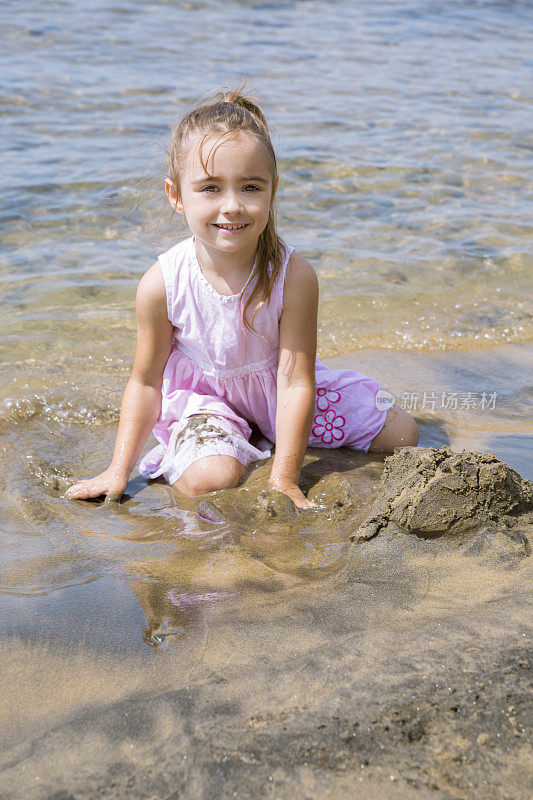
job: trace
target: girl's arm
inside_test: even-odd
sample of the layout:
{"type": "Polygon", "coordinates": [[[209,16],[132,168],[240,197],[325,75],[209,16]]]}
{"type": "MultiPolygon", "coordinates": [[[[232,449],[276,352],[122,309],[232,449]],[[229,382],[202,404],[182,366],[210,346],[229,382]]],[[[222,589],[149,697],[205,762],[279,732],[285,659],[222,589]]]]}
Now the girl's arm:
{"type": "Polygon", "coordinates": [[[119,500],[125,490],[129,476],[155,423],[159,417],[161,408],[161,391],[163,372],[171,350],[173,329],[167,315],[165,287],[160,265],[157,261],[146,273],[141,280],[137,291],[136,304],[138,331],[134,365],[123,396],[118,430],[111,464],[106,470],[94,478],[81,481],[69,488],[65,494],[70,499],[89,499],[105,494],[111,500],[119,500]]]}
{"type": "Polygon", "coordinates": [[[311,431],[315,401],[315,365],[317,330],[318,281],[312,266],[295,251],[291,256],[285,280],[282,315],[280,325],[280,352],[277,382],[276,445],[270,480],[270,485],[289,496],[298,507],[309,508],[315,504],[307,500],[298,485],[303,461],[311,431]]]}

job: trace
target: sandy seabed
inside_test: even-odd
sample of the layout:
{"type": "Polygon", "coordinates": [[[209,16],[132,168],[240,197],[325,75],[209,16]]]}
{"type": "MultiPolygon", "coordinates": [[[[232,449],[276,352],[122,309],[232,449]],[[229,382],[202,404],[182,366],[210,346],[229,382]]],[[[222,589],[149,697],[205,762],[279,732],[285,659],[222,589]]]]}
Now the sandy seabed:
{"type": "MultiPolygon", "coordinates": [[[[448,534],[401,526],[391,509],[415,474],[427,483],[444,474],[452,497],[457,477],[499,462],[488,457],[477,467],[475,457],[418,448],[389,459],[382,482],[376,485],[377,469],[366,456],[340,451],[310,451],[302,477],[311,498],[337,497],[327,512],[298,512],[280,496],[263,490],[268,465],[259,466],[241,488],[213,495],[216,513],[228,526],[209,556],[209,567],[189,576],[187,593],[172,589],[180,569],[179,556],[167,556],[158,563],[158,582],[146,581],[151,569],[144,561],[129,589],[106,589],[107,614],[119,619],[135,600],[147,617],[152,649],[95,644],[78,619],[76,631],[58,629],[56,637],[3,636],[1,660],[4,693],[0,796],[8,800],[39,800],[225,798],[288,800],[299,798],[408,798],[524,800],[530,796],[533,762],[530,738],[532,659],[530,647],[530,485],[509,469],[499,480],[498,498],[507,492],[507,505],[491,511],[490,492],[468,505],[481,481],[460,490],[466,522],[448,534]],[[327,576],[327,548],[297,569],[280,547],[280,531],[305,539],[327,521],[342,533],[359,526],[352,545],[338,536],[342,557],[327,576]],[[312,581],[314,567],[321,579],[312,581]]],[[[169,491],[155,482],[147,492],[169,491]]],[[[444,508],[442,480],[437,510],[444,508]]],[[[86,620],[96,613],[88,601],[86,620]]]]}

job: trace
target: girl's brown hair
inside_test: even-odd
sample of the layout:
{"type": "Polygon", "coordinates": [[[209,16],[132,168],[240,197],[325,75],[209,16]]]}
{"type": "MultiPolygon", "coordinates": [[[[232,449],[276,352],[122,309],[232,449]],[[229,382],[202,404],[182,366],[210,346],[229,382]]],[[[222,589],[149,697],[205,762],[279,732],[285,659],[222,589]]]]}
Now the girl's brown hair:
{"type": "Polygon", "coordinates": [[[198,149],[204,171],[208,174],[207,163],[216,143],[204,161],[202,154],[202,147],[206,139],[218,134],[222,138],[228,133],[245,131],[257,137],[266,150],[271,165],[272,187],[272,194],[267,225],[259,237],[255,263],[250,281],[253,287],[243,309],[243,322],[248,329],[253,331],[253,321],[258,311],[264,304],[269,302],[273,287],[281,269],[286,252],[284,244],[277,234],[275,223],[274,200],[278,173],[276,159],[267,122],[260,108],[242,93],[244,85],[236,89],[218,93],[209,101],[194,108],[186,114],[173,130],[168,154],[169,168],[169,177],[175,186],[179,197],[180,191],[180,176],[190,138],[201,136],[198,149]],[[246,315],[252,305],[254,306],[250,321],[246,315]]]}

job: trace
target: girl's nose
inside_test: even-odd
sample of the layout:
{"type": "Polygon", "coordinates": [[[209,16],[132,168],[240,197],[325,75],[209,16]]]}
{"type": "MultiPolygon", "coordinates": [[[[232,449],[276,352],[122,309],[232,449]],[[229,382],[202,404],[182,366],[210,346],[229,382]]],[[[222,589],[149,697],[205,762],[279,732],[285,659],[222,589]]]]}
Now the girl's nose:
{"type": "Polygon", "coordinates": [[[225,195],[224,200],[222,207],[222,212],[232,214],[241,213],[243,210],[243,206],[241,198],[237,194],[232,192],[225,195]]]}

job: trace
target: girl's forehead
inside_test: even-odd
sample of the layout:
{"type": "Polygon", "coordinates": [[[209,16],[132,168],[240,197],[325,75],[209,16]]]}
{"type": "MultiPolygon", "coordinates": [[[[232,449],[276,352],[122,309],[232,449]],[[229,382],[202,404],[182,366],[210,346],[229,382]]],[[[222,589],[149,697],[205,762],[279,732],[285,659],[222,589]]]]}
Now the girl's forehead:
{"type": "Polygon", "coordinates": [[[231,131],[224,133],[215,133],[207,136],[199,134],[191,138],[187,152],[186,167],[187,173],[198,172],[205,174],[204,167],[207,167],[209,174],[215,174],[219,170],[242,168],[244,174],[253,166],[257,170],[265,171],[270,178],[272,170],[271,160],[265,147],[258,137],[246,131],[231,131]]]}

